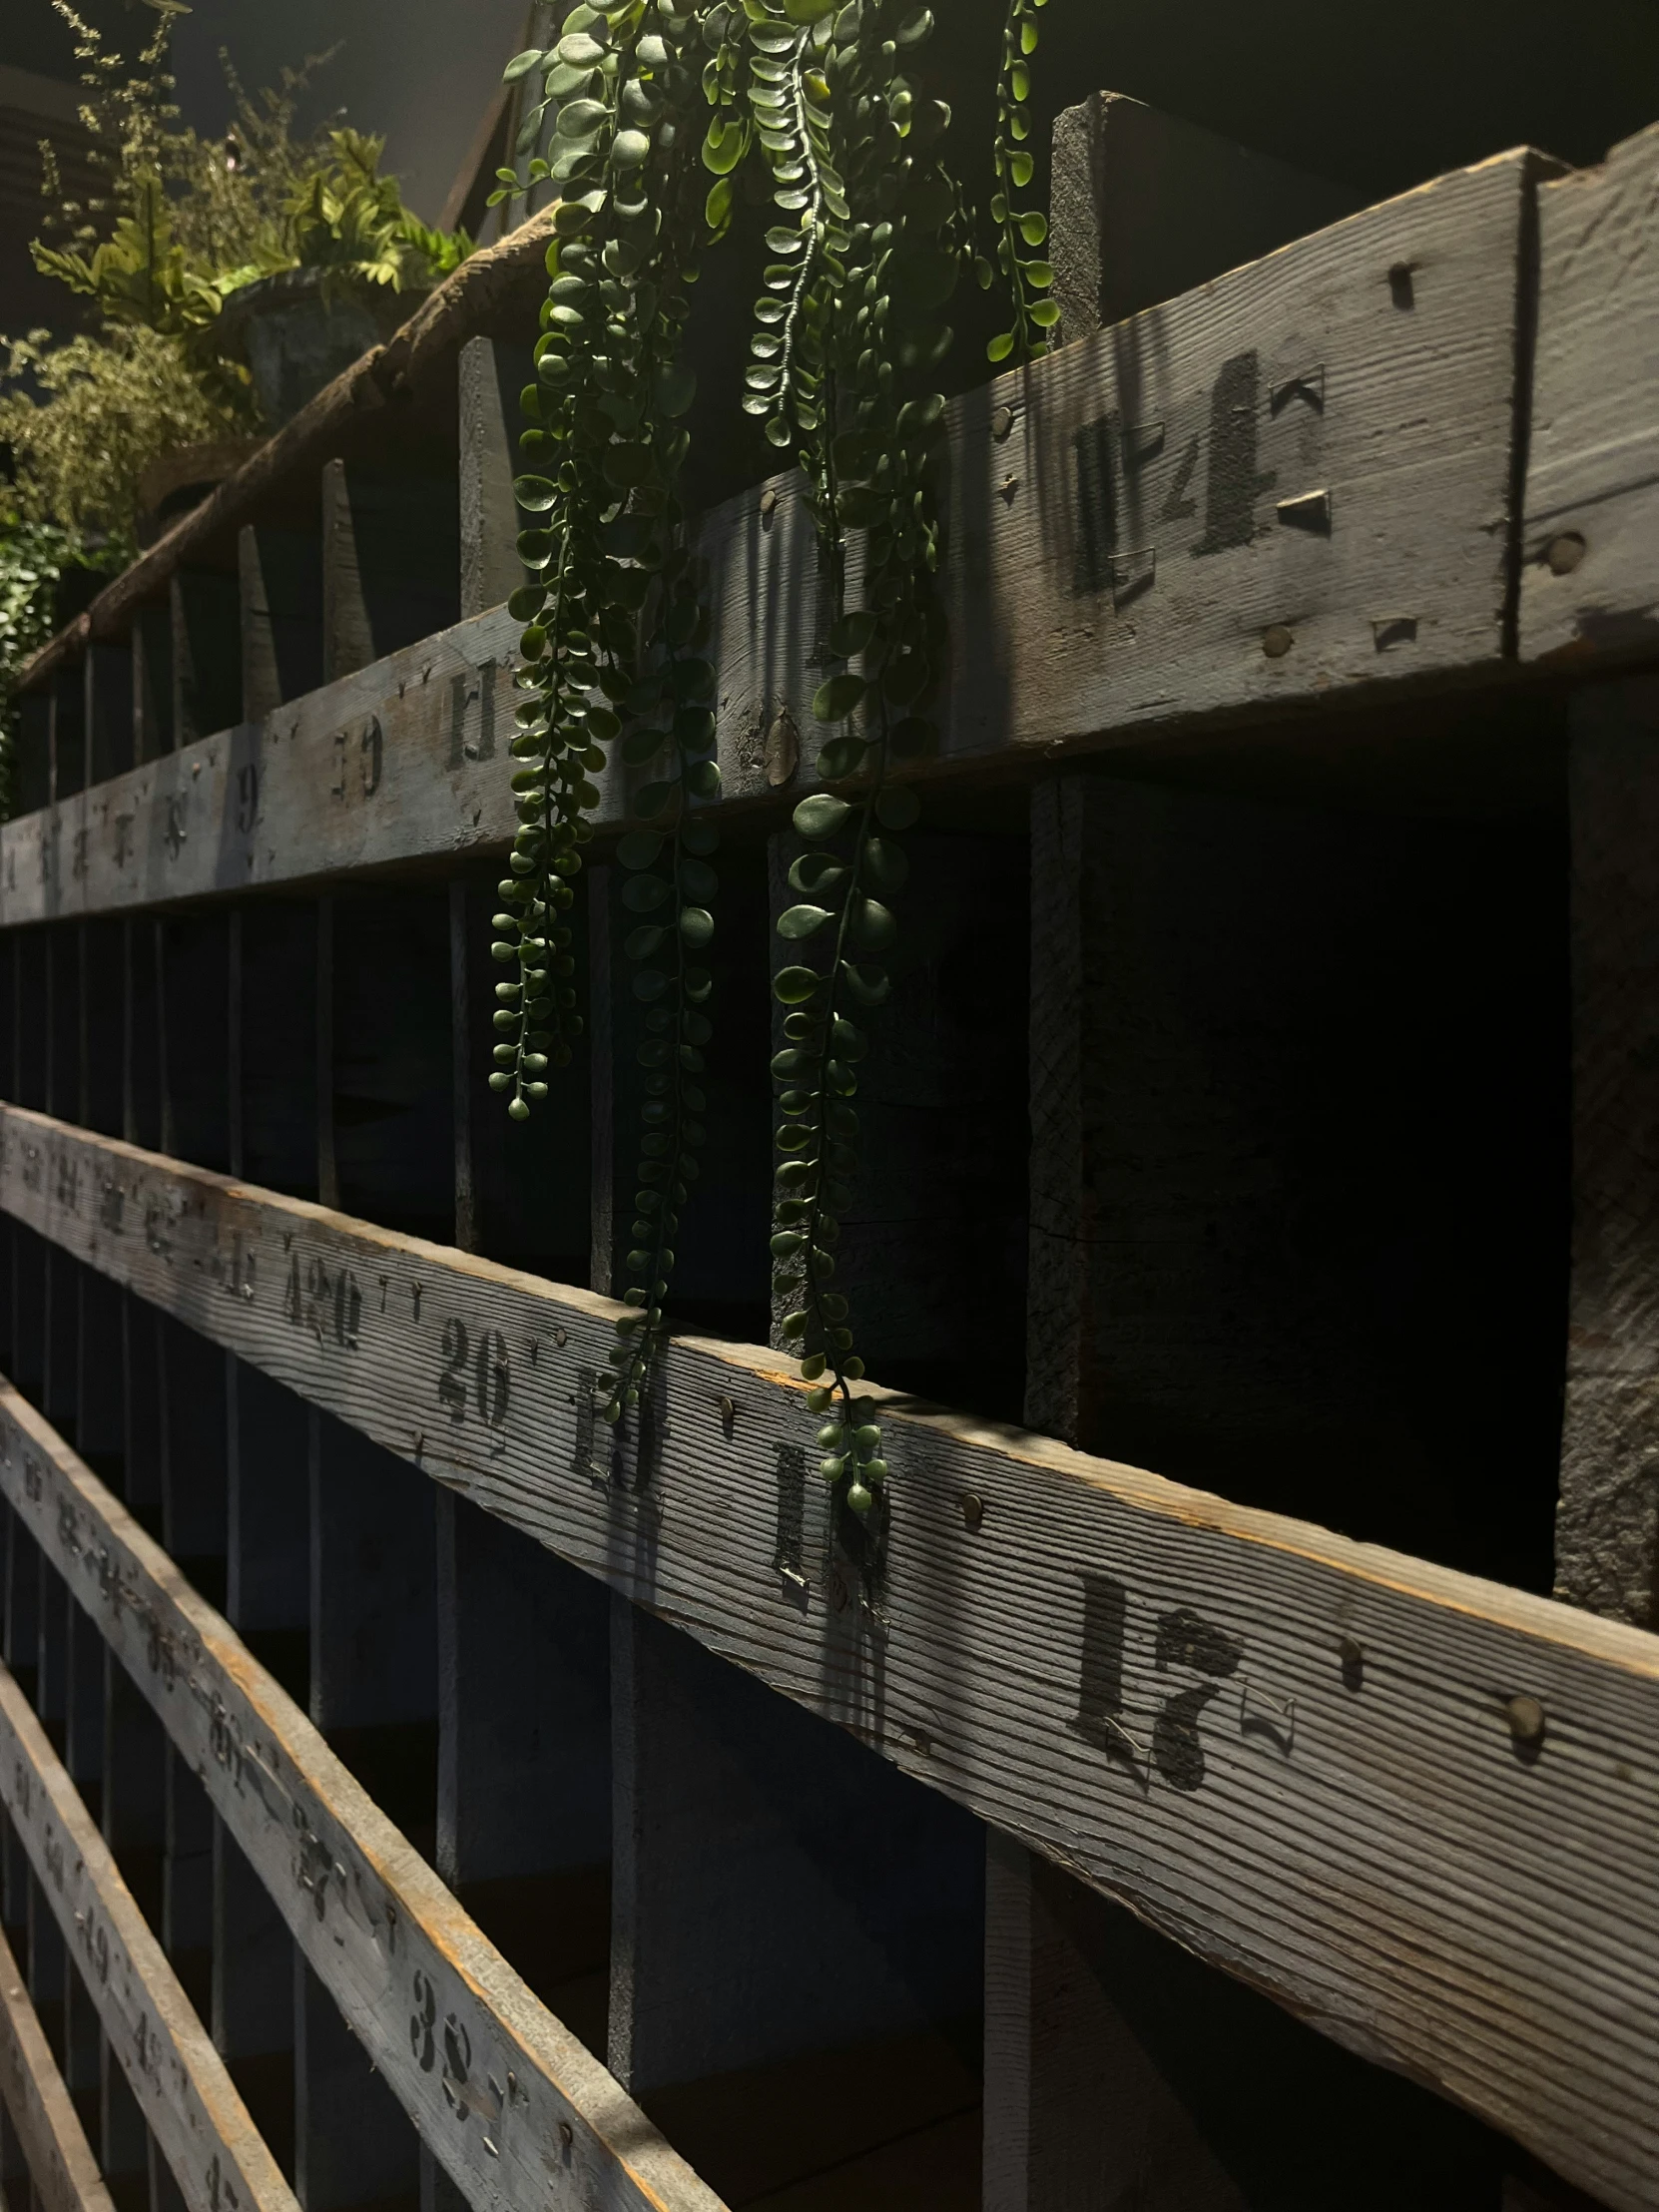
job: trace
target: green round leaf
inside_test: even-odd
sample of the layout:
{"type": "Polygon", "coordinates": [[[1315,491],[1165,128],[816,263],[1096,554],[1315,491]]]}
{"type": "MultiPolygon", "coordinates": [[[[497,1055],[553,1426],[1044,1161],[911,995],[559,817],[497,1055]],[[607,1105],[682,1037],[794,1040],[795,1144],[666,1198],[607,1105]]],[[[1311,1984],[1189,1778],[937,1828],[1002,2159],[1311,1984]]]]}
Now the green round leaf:
{"type": "Polygon", "coordinates": [[[819,988],[823,980],[817,972],[804,966],[790,966],[781,970],[774,980],[773,988],[776,997],[785,1005],[800,1005],[812,998],[819,988]]]}
{"type": "Polygon", "coordinates": [[[623,866],[631,870],[645,869],[654,865],[662,850],[664,840],[658,833],[650,831],[631,831],[618,841],[617,858],[623,866]]]}
{"type": "Polygon", "coordinates": [[[833,835],[841,829],[852,811],[846,802],[830,794],[815,794],[800,803],[793,814],[794,826],[798,833],[809,840],[820,840],[833,835]]]}
{"type": "Polygon", "coordinates": [[[899,832],[912,826],[918,819],[921,811],[919,798],[913,788],[907,785],[885,787],[876,798],[874,810],[877,818],[884,828],[899,832]]]}
{"type": "Polygon", "coordinates": [[[706,909],[695,906],[687,906],[680,911],[679,924],[682,936],[689,945],[701,949],[711,942],[715,932],[715,924],[712,916],[706,909]]]}
{"type": "Polygon", "coordinates": [[[777,921],[777,933],[789,941],[801,941],[811,936],[832,917],[825,908],[811,904],[799,904],[786,910],[777,921]]]}

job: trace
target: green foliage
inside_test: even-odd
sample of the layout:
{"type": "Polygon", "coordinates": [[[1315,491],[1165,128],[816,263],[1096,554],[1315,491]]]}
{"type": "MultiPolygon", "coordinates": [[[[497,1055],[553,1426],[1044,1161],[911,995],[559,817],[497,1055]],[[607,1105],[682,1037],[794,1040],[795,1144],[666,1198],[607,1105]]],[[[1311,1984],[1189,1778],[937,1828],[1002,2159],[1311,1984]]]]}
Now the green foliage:
{"type": "MultiPolygon", "coordinates": [[[[694,958],[713,936],[715,830],[694,803],[716,798],[714,670],[696,651],[707,627],[676,493],[692,391],[679,357],[698,257],[730,228],[740,184],[759,171],[776,213],[741,403],[803,470],[832,604],[829,673],[815,698],[822,790],[800,803],[780,965],[774,1285],[820,1426],[821,1470],[841,1505],[860,1517],[876,1508],[887,1471],[835,1259],[859,1154],[858,1067],[870,1044],[870,1017],[886,1000],[915,795],[891,770],[935,741],[924,707],[936,679],[938,529],[929,469],[945,406],[931,379],[953,340],[945,312],[970,253],[969,214],[942,157],[950,116],[911,76],[932,35],[933,15],[912,0],[586,0],[567,11],[557,43],[516,56],[506,75],[526,88],[519,170],[503,169],[497,200],[547,180],[560,190],[535,382],[526,389],[520,554],[532,579],[511,603],[524,622],[516,785],[520,821],[495,953],[518,977],[501,985],[494,1083],[519,1118],[546,1092],[545,1070],[570,1060],[577,994],[557,966],[601,768],[650,770],[631,807],[646,827],[620,840],[645,1096],[633,1246],[608,1418],[645,1403],[681,1220],[696,1175],[712,977],[694,958]],[[857,605],[848,605],[848,543],[863,547],[857,605]]],[[[1038,0],[1010,0],[995,149],[997,253],[1015,304],[1014,328],[992,357],[1033,358],[1053,321],[1046,265],[1019,255],[1042,241],[1041,217],[1015,211],[1009,194],[1031,182],[1026,98],[1038,0]]]]}
{"type": "Polygon", "coordinates": [[[16,729],[16,683],[23,666],[48,640],[53,629],[56,585],[66,566],[114,565],[107,551],[92,553],[69,533],[50,522],[26,518],[12,505],[0,505],[0,816],[10,813],[12,751],[16,729]]]}
{"type": "Polygon", "coordinates": [[[45,330],[9,343],[0,366],[0,438],[12,447],[17,508],[31,522],[56,524],[76,536],[103,534],[126,559],[136,551],[140,477],[157,455],[192,443],[237,434],[242,417],[216,399],[193,370],[180,340],[140,325],[112,328],[105,338],[83,335],[53,346],[45,330]]]}
{"type": "MultiPolygon", "coordinates": [[[[1039,209],[1019,206],[1016,197],[1031,185],[1036,165],[1028,144],[1031,59],[1040,41],[1036,16],[1047,0],[1009,0],[998,91],[998,124],[994,149],[995,188],[989,208],[996,234],[995,263],[1007,288],[1013,312],[1012,326],[988,342],[988,359],[1020,366],[1048,349],[1047,333],[1059,320],[1058,304],[1045,296],[1054,276],[1046,259],[1022,257],[1021,246],[1038,250],[1047,242],[1047,219],[1039,209]]],[[[981,255],[976,265],[979,280],[986,289],[997,279],[990,262],[981,255]]]]}
{"type": "Polygon", "coordinates": [[[219,352],[216,327],[226,298],[254,279],[289,268],[320,268],[328,283],[422,289],[452,269],[471,247],[464,235],[431,232],[403,208],[396,181],[378,174],[383,142],[339,126],[296,134],[296,105],[324,56],[282,73],[279,87],[251,98],[223,55],[237,120],[227,141],[210,143],[180,125],[169,58],[178,0],[154,0],[156,28],[134,57],[125,60],[64,0],[52,2],[74,32],[97,192],[85,202],[65,198],[48,148],[44,189],[52,204],[32,251],[38,269],[96,304],[102,330],[54,346],[46,330],[12,342],[0,385],[0,433],[14,445],[23,512],[133,543],[139,477],[149,462],[182,444],[258,430],[257,410],[247,369],[219,352]]]}

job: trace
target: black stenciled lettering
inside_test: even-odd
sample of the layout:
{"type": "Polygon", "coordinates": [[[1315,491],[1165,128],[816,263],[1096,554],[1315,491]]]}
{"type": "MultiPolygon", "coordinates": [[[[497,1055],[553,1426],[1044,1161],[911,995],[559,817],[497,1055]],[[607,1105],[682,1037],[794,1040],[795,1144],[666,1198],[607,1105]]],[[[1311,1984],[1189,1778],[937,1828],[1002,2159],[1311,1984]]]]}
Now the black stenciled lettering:
{"type": "Polygon", "coordinates": [[[443,2051],[442,2085],[446,2100],[451,2110],[464,2125],[468,2109],[464,2094],[471,2054],[469,2033],[456,2014],[452,2011],[445,2016],[442,2033],[443,2051]]]}
{"type": "Polygon", "coordinates": [[[334,1337],[336,1344],[345,1349],[357,1349],[362,1305],[361,1291],[350,1273],[342,1269],[334,1279],[332,1308],[334,1337]]]}
{"type": "Polygon", "coordinates": [[[1258,498],[1277,483],[1277,471],[1258,472],[1260,359],[1254,350],[1231,357],[1223,366],[1212,389],[1204,537],[1192,548],[1195,559],[1250,544],[1256,533],[1255,509],[1258,498]]]}
{"type": "Polygon", "coordinates": [[[1201,439],[1196,434],[1188,443],[1176,472],[1169,495],[1160,513],[1160,520],[1180,521],[1192,518],[1197,512],[1197,502],[1186,495],[1198,467],[1201,454],[1201,439]]]}
{"type": "Polygon", "coordinates": [[[167,799],[164,831],[164,840],[170,857],[177,861],[188,838],[187,800],[183,794],[173,794],[167,799]]]}
{"type": "Polygon", "coordinates": [[[1077,1714],[1069,1725],[1075,1734],[1111,1755],[1122,1755],[1133,1748],[1121,1723],[1124,1704],[1124,1660],[1128,1603],[1125,1585],[1110,1576],[1089,1572],[1083,1576],[1084,1606],[1077,1714]]]}
{"type": "Polygon", "coordinates": [[[500,1331],[487,1331],[480,1336],[477,1347],[475,1381],[476,1403],[479,1416],[488,1426],[499,1428],[504,1425],[509,1396],[509,1360],[506,1342],[500,1331]]]}
{"type": "Polygon", "coordinates": [[[329,788],[329,796],[335,800],[343,803],[346,797],[345,780],[345,768],[348,733],[342,730],[333,733],[331,741],[334,763],[334,776],[329,788]]]}
{"type": "MultiPolygon", "coordinates": [[[[1171,1787],[1186,1794],[1197,1790],[1205,1780],[1206,1764],[1198,1723],[1206,1706],[1219,1694],[1219,1683],[1213,1680],[1170,1697],[1160,1708],[1153,1732],[1153,1756],[1159,1772],[1171,1787]]],[[[1160,1616],[1156,1625],[1155,1664],[1161,1672],[1170,1667],[1185,1667],[1211,1677],[1224,1678],[1234,1674],[1244,1653],[1242,1643],[1186,1606],[1160,1616]]]]}
{"type": "Polygon", "coordinates": [[[445,1365],[438,1382],[438,1394],[452,1421],[459,1423],[465,1416],[467,1397],[465,1371],[469,1340],[465,1324],[456,1317],[445,1321],[442,1340],[442,1352],[445,1365]]]}
{"type": "Polygon", "coordinates": [[[424,1971],[417,1968],[413,1976],[414,2007],[409,2020],[410,2049],[421,2071],[432,2071],[436,2056],[433,2031],[436,2021],[436,1998],[430,1979],[424,1971]]]}
{"type": "Polygon", "coordinates": [[[805,1520],[807,1488],[807,1463],[805,1450],[801,1446],[779,1442],[776,1447],[778,1493],[775,1556],[774,1565],[782,1575],[804,1587],[807,1583],[805,1520]]]}
{"type": "Polygon", "coordinates": [[[236,822],[239,832],[246,834],[252,830],[258,816],[260,791],[260,772],[257,765],[250,763],[241,767],[238,773],[236,822]]]}

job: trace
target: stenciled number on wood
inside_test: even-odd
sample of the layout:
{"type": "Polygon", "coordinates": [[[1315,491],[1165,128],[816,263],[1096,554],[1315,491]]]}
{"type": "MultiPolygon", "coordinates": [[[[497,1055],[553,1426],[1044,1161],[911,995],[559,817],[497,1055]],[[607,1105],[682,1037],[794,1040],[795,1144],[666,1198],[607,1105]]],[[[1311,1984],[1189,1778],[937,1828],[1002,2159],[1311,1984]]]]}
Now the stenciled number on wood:
{"type": "MultiPolygon", "coordinates": [[[[1195,560],[1246,546],[1272,526],[1258,521],[1257,503],[1279,484],[1280,470],[1258,466],[1263,419],[1275,424],[1290,409],[1314,430],[1326,412],[1324,367],[1311,367],[1276,382],[1263,400],[1261,355],[1251,349],[1224,362],[1208,392],[1209,428],[1182,443],[1162,505],[1150,478],[1155,464],[1168,458],[1166,426],[1162,419],[1127,419],[1115,410],[1081,426],[1072,436],[1077,522],[1074,588],[1082,597],[1111,592],[1115,608],[1123,608],[1155,587],[1160,549],[1145,532],[1142,515],[1180,527],[1199,512],[1189,487],[1205,462],[1204,534],[1188,549],[1195,560]],[[1136,542],[1123,543],[1127,526],[1136,542]]],[[[1314,457],[1306,435],[1298,459],[1306,466],[1314,457]]]]}
{"type": "Polygon", "coordinates": [[[1149,1744],[1141,1743],[1126,1720],[1125,1661],[1129,1610],[1128,1592],[1121,1582],[1101,1572],[1083,1575],[1083,1620],[1077,1714],[1068,1724],[1072,1732],[1105,1753],[1130,1765],[1146,1788],[1154,1769],[1171,1788],[1186,1794],[1200,1789],[1206,1776],[1206,1763],[1199,1725],[1204,1710],[1220,1692],[1220,1682],[1236,1673],[1243,1656],[1243,1642],[1184,1605],[1158,1615],[1154,1635],[1154,1668],[1161,1674],[1177,1668],[1193,1671],[1208,1679],[1162,1698],[1154,1719],[1149,1744]]]}
{"type": "Polygon", "coordinates": [[[438,1396],[454,1423],[465,1420],[470,1396],[480,1421],[497,1430],[505,1426],[510,1390],[510,1362],[505,1338],[499,1330],[489,1329],[480,1332],[474,1346],[465,1323],[455,1316],[445,1321],[442,1338],[443,1366],[438,1379],[438,1396]]]}
{"type": "Polygon", "coordinates": [[[362,1309],[362,1293],[350,1271],[342,1266],[331,1275],[322,1261],[312,1258],[302,1271],[298,1251],[292,1252],[284,1297],[284,1312],[289,1322],[313,1335],[319,1345],[331,1342],[342,1349],[358,1349],[362,1309]]]}

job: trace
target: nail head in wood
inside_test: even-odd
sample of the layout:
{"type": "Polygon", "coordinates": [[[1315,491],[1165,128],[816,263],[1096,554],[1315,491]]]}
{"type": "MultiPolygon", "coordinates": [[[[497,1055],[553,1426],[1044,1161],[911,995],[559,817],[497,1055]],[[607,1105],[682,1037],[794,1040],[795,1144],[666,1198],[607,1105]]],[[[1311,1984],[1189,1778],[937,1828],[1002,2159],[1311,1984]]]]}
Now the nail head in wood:
{"type": "Polygon", "coordinates": [[[1351,1690],[1359,1690],[1363,1685],[1365,1658],[1365,1649],[1359,1639],[1348,1633],[1339,1638],[1338,1649],[1344,1685],[1351,1690]]]}
{"type": "Polygon", "coordinates": [[[1559,576],[1571,574],[1580,564],[1587,548],[1585,539],[1579,532],[1565,532],[1551,540],[1545,552],[1545,560],[1552,574],[1559,576]]]}
{"type": "Polygon", "coordinates": [[[778,504],[778,494],[775,488],[768,487],[762,494],[760,501],[760,511],[763,521],[770,521],[776,511],[778,504]]]}
{"type": "Polygon", "coordinates": [[[1269,626],[1263,636],[1262,647],[1265,656],[1271,659],[1282,659],[1292,651],[1294,640],[1292,632],[1282,625],[1269,626]]]}
{"type": "Polygon", "coordinates": [[[964,1526],[971,1532],[978,1532],[984,1521],[984,1502],[980,1496],[972,1492],[963,1492],[959,1500],[964,1526]]]}
{"type": "Polygon", "coordinates": [[[991,419],[991,435],[996,442],[1005,442],[1011,434],[1015,418],[1013,410],[1004,404],[994,410],[991,419]]]}
{"type": "Polygon", "coordinates": [[[1546,1715],[1542,1703],[1534,1697],[1522,1694],[1508,1699],[1505,1709],[1512,1736],[1517,1748],[1535,1751],[1543,1743],[1546,1727],[1546,1715]]]}

